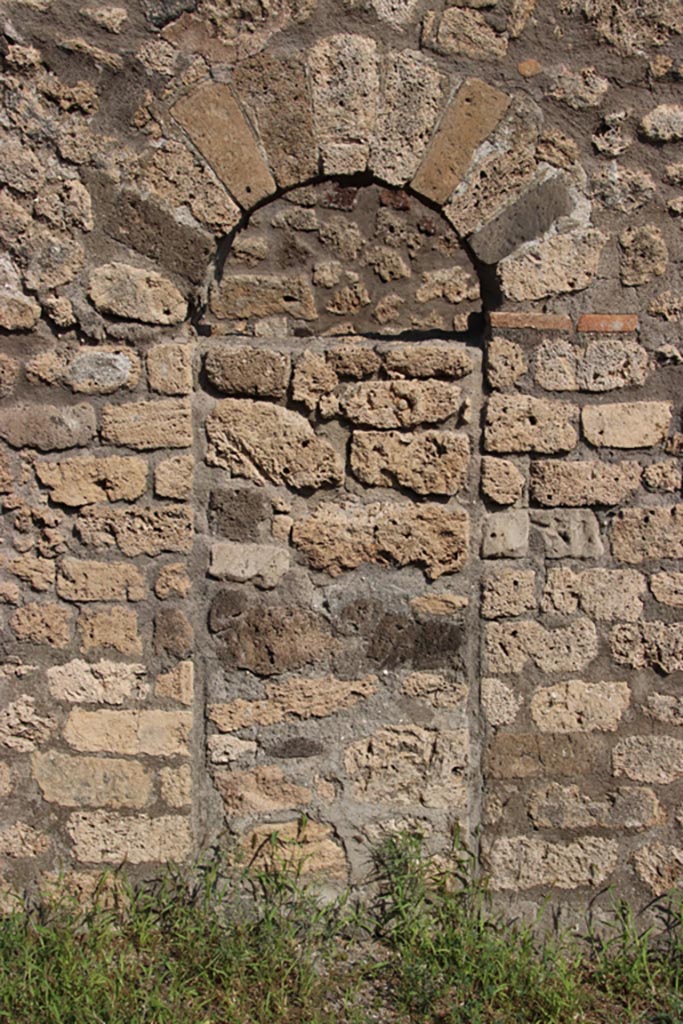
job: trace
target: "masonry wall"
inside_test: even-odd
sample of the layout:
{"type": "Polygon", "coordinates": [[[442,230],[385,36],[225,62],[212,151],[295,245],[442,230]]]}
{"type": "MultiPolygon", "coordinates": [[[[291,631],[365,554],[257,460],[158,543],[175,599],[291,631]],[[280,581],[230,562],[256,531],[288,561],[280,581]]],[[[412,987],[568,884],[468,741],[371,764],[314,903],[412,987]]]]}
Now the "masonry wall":
{"type": "Polygon", "coordinates": [[[5,0],[0,160],[0,489],[2,498],[0,724],[1,859],[6,888],[49,881],[61,871],[85,889],[107,864],[149,873],[168,860],[189,860],[216,843],[240,843],[253,852],[271,831],[302,841],[308,869],[330,884],[366,878],[372,845],[392,828],[418,828],[434,851],[447,847],[456,826],[477,853],[502,899],[582,904],[602,886],[641,899],[679,883],[683,869],[680,798],[683,781],[683,518],[681,492],[683,121],[680,5],[514,0],[431,5],[415,0],[208,2],[148,0],[119,6],[44,0],[5,0]]]}

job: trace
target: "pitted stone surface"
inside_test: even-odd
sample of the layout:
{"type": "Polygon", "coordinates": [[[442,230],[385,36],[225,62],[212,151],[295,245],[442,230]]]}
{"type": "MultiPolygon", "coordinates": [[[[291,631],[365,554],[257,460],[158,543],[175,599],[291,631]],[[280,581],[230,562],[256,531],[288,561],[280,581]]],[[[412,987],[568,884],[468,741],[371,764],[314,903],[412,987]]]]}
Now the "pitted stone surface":
{"type": "Polygon", "coordinates": [[[352,438],[350,465],[353,472],[364,483],[377,486],[392,486],[396,484],[422,494],[436,494],[451,495],[457,493],[465,483],[469,466],[470,448],[467,435],[446,431],[429,430],[416,435],[412,435],[391,431],[355,431],[352,438]]]}

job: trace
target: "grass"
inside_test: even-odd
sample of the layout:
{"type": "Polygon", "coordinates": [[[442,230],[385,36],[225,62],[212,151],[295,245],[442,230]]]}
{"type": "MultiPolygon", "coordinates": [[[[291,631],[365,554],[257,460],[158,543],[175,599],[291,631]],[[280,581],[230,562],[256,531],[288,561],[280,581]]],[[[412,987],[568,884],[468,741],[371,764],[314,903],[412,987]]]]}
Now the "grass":
{"type": "Polygon", "coordinates": [[[267,866],[245,868],[216,861],[188,873],[169,868],[160,880],[133,888],[122,875],[104,876],[94,896],[85,903],[66,894],[46,896],[0,917],[0,1020],[20,1024],[408,1024],[574,1024],[683,1023],[683,925],[680,904],[669,898],[649,907],[647,928],[624,902],[581,937],[553,938],[494,913],[484,884],[477,880],[472,859],[459,848],[448,861],[429,859],[418,836],[405,834],[386,841],[378,851],[372,895],[357,899],[347,892],[333,902],[321,901],[288,856],[279,858],[275,839],[267,866]]]}

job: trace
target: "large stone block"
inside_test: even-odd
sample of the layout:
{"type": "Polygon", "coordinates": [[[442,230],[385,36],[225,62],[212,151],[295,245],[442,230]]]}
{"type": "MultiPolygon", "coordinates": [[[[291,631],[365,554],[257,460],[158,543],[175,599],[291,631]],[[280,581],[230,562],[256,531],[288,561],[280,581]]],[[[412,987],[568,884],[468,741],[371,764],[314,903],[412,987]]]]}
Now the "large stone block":
{"type": "Polygon", "coordinates": [[[141,808],[150,802],[152,795],[151,777],[139,762],[112,758],[70,756],[52,750],[47,752],[34,754],[31,760],[32,773],[46,801],[64,806],[78,807],[97,806],[116,808],[141,808]]]}
{"type": "Polygon", "coordinates": [[[565,180],[557,174],[536,184],[522,195],[495,218],[477,231],[469,241],[476,256],[483,262],[490,265],[495,264],[516,250],[523,244],[543,235],[557,219],[570,213],[573,205],[565,180]]]}
{"type": "Polygon", "coordinates": [[[328,675],[318,677],[302,677],[290,679],[284,682],[270,683],[266,689],[266,698],[257,700],[238,698],[229,703],[215,704],[209,707],[208,716],[222,732],[230,732],[250,727],[275,725],[283,722],[316,718],[324,718],[355,706],[375,693],[378,686],[378,679],[375,675],[353,680],[344,680],[328,675]]]}
{"type": "Polygon", "coordinates": [[[583,886],[595,887],[604,885],[617,866],[619,847],[617,841],[593,837],[586,837],[567,844],[548,842],[540,839],[518,836],[494,840],[486,856],[492,889],[517,891],[531,889],[539,886],[572,889],[583,886]]]}
{"type": "Polygon", "coordinates": [[[548,687],[543,687],[535,691],[530,702],[531,717],[542,732],[560,733],[600,731],[605,732],[615,732],[630,703],[630,691],[627,683],[622,681],[606,682],[587,682],[579,680],[573,680],[548,687]]]}
{"type": "Polygon", "coordinates": [[[653,667],[665,674],[683,671],[683,623],[667,623],[659,621],[648,620],[636,623],[620,624],[613,628],[611,636],[611,649],[615,661],[636,668],[653,667]]]}
{"type": "Polygon", "coordinates": [[[600,258],[608,237],[594,228],[581,228],[569,233],[552,235],[543,239],[529,242],[511,255],[504,258],[498,266],[498,274],[503,292],[509,299],[520,302],[540,299],[550,295],[579,291],[589,286],[597,274],[600,258]]]}
{"type": "Polygon", "coordinates": [[[192,511],[181,505],[166,505],[157,507],[111,508],[104,506],[92,506],[85,509],[77,519],[76,530],[83,543],[101,550],[116,545],[125,556],[132,557],[145,554],[154,556],[166,552],[187,552],[191,550],[194,536],[192,511]]]}
{"type": "Polygon", "coordinates": [[[536,787],[533,791],[527,806],[530,820],[535,828],[578,830],[604,828],[617,831],[626,830],[640,830],[663,824],[666,816],[663,808],[653,791],[647,788],[624,786],[595,797],[574,785],[564,786],[553,782],[536,787]]]}
{"type": "Polygon", "coordinates": [[[205,356],[205,368],[208,380],[221,393],[229,395],[240,395],[256,398],[266,397],[273,398],[283,398],[286,394],[290,377],[290,360],[287,355],[250,346],[236,346],[213,347],[205,356]]]}
{"type": "Polygon", "coordinates": [[[578,413],[576,407],[568,403],[554,402],[522,395],[493,394],[488,401],[486,412],[485,437],[485,447],[488,452],[499,452],[503,453],[532,451],[544,453],[568,452],[576,446],[578,437],[575,425],[578,413]]]}
{"type": "Polygon", "coordinates": [[[451,342],[446,343],[432,342],[421,342],[417,344],[392,346],[383,351],[383,360],[388,374],[392,377],[435,378],[456,379],[468,376],[474,368],[474,360],[472,354],[464,347],[451,342]]]}
{"type": "Polygon", "coordinates": [[[270,589],[276,586],[290,567],[290,556],[287,548],[270,545],[228,541],[212,544],[209,575],[215,578],[240,582],[253,581],[256,585],[265,589],[270,589]]]}
{"type": "Polygon", "coordinates": [[[96,418],[94,408],[88,404],[65,406],[57,406],[36,403],[29,405],[6,406],[0,413],[0,436],[15,448],[30,448],[45,451],[59,450],[88,445],[96,433],[96,418]]]}
{"type": "Polygon", "coordinates": [[[562,337],[552,337],[544,340],[535,351],[533,359],[533,373],[535,382],[548,391],[573,391],[606,392],[622,388],[640,386],[645,383],[650,369],[650,358],[646,350],[633,339],[616,337],[602,337],[591,340],[585,347],[562,337]]]}
{"type": "Polygon", "coordinates": [[[632,508],[621,510],[615,517],[611,526],[611,540],[613,557],[618,561],[634,564],[649,560],[668,558],[683,558],[683,507],[678,504],[670,507],[632,508]]]}
{"type": "Polygon", "coordinates": [[[670,736],[650,736],[630,736],[618,741],[613,750],[612,760],[613,772],[616,777],[625,776],[634,781],[655,784],[669,784],[683,777],[683,741],[670,736]]]}
{"type": "Polygon", "coordinates": [[[273,765],[263,765],[251,770],[241,770],[217,771],[213,773],[214,782],[223,801],[226,811],[232,816],[259,815],[275,811],[296,810],[310,802],[312,794],[309,788],[295,784],[287,778],[280,767],[273,765]]]}
{"type": "Polygon", "coordinates": [[[98,810],[90,812],[77,812],[70,815],[67,830],[73,841],[76,860],[83,862],[117,864],[124,862],[132,864],[182,862],[190,856],[193,845],[189,819],[178,815],[151,817],[146,816],[124,817],[105,811],[98,810]]]}
{"type": "Polygon", "coordinates": [[[582,410],[582,427],[585,438],[592,445],[599,447],[613,447],[627,449],[653,446],[662,442],[666,436],[670,426],[672,409],[668,402],[634,402],[584,406],[582,410]]]}
{"type": "Polygon", "coordinates": [[[440,423],[459,412],[461,405],[461,389],[451,382],[434,380],[425,381],[393,380],[387,381],[364,382],[345,386],[340,392],[339,403],[342,414],[355,424],[383,429],[390,429],[410,427],[425,423],[440,423]]]}
{"type": "Polygon", "coordinates": [[[355,431],[352,437],[350,464],[354,475],[364,483],[377,486],[402,486],[421,494],[454,495],[466,482],[469,465],[470,451],[469,440],[466,435],[447,431],[428,430],[414,435],[391,431],[355,431]]]}
{"type": "Polygon", "coordinates": [[[165,398],[147,401],[105,405],[102,414],[102,437],[105,442],[142,450],[152,450],[162,448],[182,448],[191,446],[193,441],[191,402],[185,398],[165,398]]]}
{"type": "Polygon", "coordinates": [[[600,525],[594,513],[583,509],[578,510],[572,509],[549,512],[532,512],[532,522],[535,529],[540,533],[545,555],[548,559],[568,558],[590,559],[600,557],[604,552],[604,546],[600,534],[600,525]]]}
{"type": "Polygon", "coordinates": [[[142,641],[140,636],[137,613],[131,609],[113,606],[83,609],[77,622],[81,638],[81,645],[84,652],[104,647],[111,648],[125,655],[142,655],[142,641]]]}
{"type": "Polygon", "coordinates": [[[308,321],[315,320],[318,315],[313,291],[305,275],[270,274],[256,275],[226,273],[212,288],[210,303],[212,312],[219,318],[235,321],[286,315],[295,319],[308,321]]]}
{"type": "Polygon", "coordinates": [[[118,262],[112,262],[94,269],[90,276],[88,295],[98,311],[124,319],[162,325],[177,324],[185,319],[188,307],[186,299],[172,282],[157,272],[118,262]]]}
{"type": "Polygon", "coordinates": [[[50,603],[41,604],[29,603],[13,612],[9,620],[10,628],[18,640],[25,643],[61,648],[67,647],[71,639],[71,611],[60,604],[50,603]]]}
{"type": "Polygon", "coordinates": [[[646,591],[646,579],[638,572],[630,570],[590,569],[577,573],[567,567],[549,570],[543,598],[543,610],[554,614],[574,614],[579,608],[592,619],[607,620],[638,621],[643,614],[643,596],[646,591]]]}
{"type": "Polygon", "coordinates": [[[136,756],[147,755],[160,757],[187,756],[189,751],[189,739],[192,726],[192,714],[186,711],[136,710],[104,710],[88,711],[77,709],[70,712],[64,730],[64,737],[68,744],[79,751],[90,752],[103,752],[136,756]]]}
{"type": "Polygon", "coordinates": [[[549,506],[607,506],[621,503],[640,486],[641,466],[636,462],[605,463],[597,461],[571,461],[539,460],[531,463],[530,482],[530,497],[540,505],[549,506]]]}
{"type": "Polygon", "coordinates": [[[62,665],[56,665],[48,668],[46,674],[50,694],[54,699],[74,703],[83,703],[120,705],[129,700],[139,699],[147,693],[145,665],[137,663],[128,663],[103,660],[92,663],[79,659],[75,659],[62,665]]]}
{"type": "Polygon", "coordinates": [[[103,501],[134,500],[143,495],[146,489],[148,468],[145,459],[135,457],[109,456],[104,457],[82,456],[82,457],[35,463],[35,472],[41,484],[47,488],[53,501],[70,507],[78,507],[103,501]]]}
{"type": "Polygon", "coordinates": [[[144,577],[137,567],[126,562],[105,562],[77,559],[68,557],[61,560],[57,577],[57,593],[63,599],[76,602],[109,601],[139,601],[144,599],[147,590],[144,577]]]}
{"type": "Polygon", "coordinates": [[[536,573],[532,570],[521,570],[510,569],[486,574],[482,584],[482,592],[481,613],[484,618],[514,617],[536,609],[537,603],[535,588],[536,573]]]}
{"type": "Polygon", "coordinates": [[[575,672],[584,670],[598,654],[598,645],[596,629],[592,621],[586,618],[576,618],[563,627],[547,628],[536,620],[518,620],[486,623],[484,638],[484,650],[487,673],[522,673],[529,660],[544,672],[575,672]]]}

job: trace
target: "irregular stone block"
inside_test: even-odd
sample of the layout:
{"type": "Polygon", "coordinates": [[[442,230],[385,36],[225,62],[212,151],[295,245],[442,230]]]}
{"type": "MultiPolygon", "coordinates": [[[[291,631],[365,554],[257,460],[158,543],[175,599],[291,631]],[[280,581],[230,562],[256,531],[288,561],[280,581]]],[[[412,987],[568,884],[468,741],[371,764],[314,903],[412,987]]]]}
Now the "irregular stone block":
{"type": "Polygon", "coordinates": [[[324,355],[313,352],[304,352],[297,360],[292,379],[292,399],[297,402],[301,402],[311,411],[316,409],[321,397],[334,391],[340,381],[337,374],[327,361],[324,355]]]}
{"type": "Polygon", "coordinates": [[[532,733],[510,732],[498,735],[490,745],[486,760],[487,776],[507,781],[518,778],[540,778],[544,781],[553,776],[566,777],[575,782],[577,775],[589,777],[603,773],[608,756],[602,734],[543,734],[536,730],[532,733]]]}
{"type": "Polygon", "coordinates": [[[63,599],[77,602],[143,600],[146,595],[146,585],[144,577],[138,568],[126,562],[104,562],[67,558],[61,560],[57,577],[57,593],[63,599]]]}
{"type": "Polygon", "coordinates": [[[641,467],[635,462],[605,463],[593,460],[571,462],[550,460],[538,460],[531,463],[530,480],[530,498],[541,505],[549,506],[618,505],[640,487],[641,467]]]}
{"type": "Polygon", "coordinates": [[[55,581],[56,571],[55,561],[51,559],[36,557],[26,554],[10,560],[7,567],[14,575],[27,582],[32,590],[43,592],[51,589],[55,581]]]}
{"type": "Polygon", "coordinates": [[[515,464],[509,460],[485,456],[481,460],[481,488],[484,496],[499,505],[512,505],[524,494],[525,478],[515,464]]]}
{"type": "Polygon", "coordinates": [[[502,725],[511,724],[516,718],[522,703],[522,698],[515,694],[513,690],[499,679],[491,678],[481,679],[480,694],[481,705],[488,725],[495,729],[502,725]]]}
{"type": "Polygon", "coordinates": [[[470,374],[474,367],[473,358],[466,348],[452,343],[420,343],[420,344],[393,346],[383,351],[384,364],[390,377],[399,377],[459,379],[470,374]]]}
{"type": "Polygon", "coordinates": [[[642,621],[638,623],[617,625],[612,629],[611,644],[612,654],[616,662],[638,668],[651,667],[656,668],[667,674],[683,670],[683,623],[666,623],[658,621],[642,621]]]}
{"type": "Polygon", "coordinates": [[[605,884],[617,866],[620,846],[616,841],[592,837],[585,837],[570,843],[553,843],[538,839],[519,836],[494,840],[486,858],[490,874],[492,889],[519,891],[539,886],[571,889],[583,886],[597,887],[605,884]]]}
{"type": "Polygon", "coordinates": [[[122,388],[133,389],[137,383],[140,369],[139,358],[136,353],[131,350],[98,346],[98,349],[80,351],[70,358],[65,366],[63,379],[73,392],[89,394],[110,394],[122,388]]]}
{"type": "Polygon", "coordinates": [[[582,425],[584,436],[589,443],[597,447],[638,448],[655,445],[663,441],[670,427],[672,408],[668,402],[635,402],[584,406],[582,413],[582,425]]]}
{"type": "Polygon", "coordinates": [[[563,338],[551,338],[543,341],[536,351],[533,360],[535,382],[546,390],[555,391],[574,391],[605,392],[627,387],[640,386],[646,381],[650,366],[650,361],[647,351],[633,340],[624,338],[599,338],[591,341],[584,347],[563,338]]]}
{"type": "Polygon", "coordinates": [[[652,559],[671,558],[683,558],[683,507],[676,505],[669,507],[643,508],[634,508],[624,509],[618,512],[611,525],[611,540],[613,556],[619,561],[633,564],[652,559]]]}
{"type": "Polygon", "coordinates": [[[409,696],[428,701],[433,707],[453,709],[458,709],[464,712],[468,694],[468,687],[463,683],[454,683],[445,676],[432,672],[411,672],[403,681],[402,691],[409,696]]]}
{"type": "Polygon", "coordinates": [[[104,710],[88,711],[76,709],[70,712],[64,730],[64,737],[68,744],[78,750],[88,752],[104,752],[136,756],[149,755],[158,757],[187,756],[189,751],[189,739],[192,726],[192,713],[187,711],[137,710],[104,710]]]}
{"type": "Polygon", "coordinates": [[[354,379],[361,379],[372,375],[377,372],[381,364],[380,359],[374,349],[351,341],[351,343],[343,344],[327,351],[327,361],[338,376],[354,379]]]}
{"type": "Polygon", "coordinates": [[[183,661],[168,672],[159,675],[156,680],[154,692],[157,697],[173,700],[187,706],[192,706],[194,698],[194,665],[192,661],[183,661]]]}
{"type": "Polygon", "coordinates": [[[102,424],[101,431],[103,440],[111,444],[126,446],[141,450],[152,450],[160,448],[180,448],[192,446],[193,440],[191,402],[186,398],[166,398],[147,401],[105,405],[102,412],[102,424]]]}
{"type": "Polygon", "coordinates": [[[571,213],[574,206],[563,176],[556,175],[539,182],[523,194],[495,218],[486,224],[470,237],[469,243],[477,257],[486,264],[495,264],[518,249],[520,245],[542,236],[556,220],[571,213]]]}
{"type": "Polygon", "coordinates": [[[485,576],[482,585],[481,615],[486,618],[513,617],[536,609],[537,605],[535,590],[536,573],[532,570],[517,570],[513,569],[490,573],[485,576]]]}
{"type": "Polygon", "coordinates": [[[503,58],[507,52],[508,40],[507,34],[499,35],[488,23],[478,11],[451,7],[445,11],[439,23],[434,47],[439,52],[447,55],[456,54],[475,60],[503,58]]]}
{"type": "Polygon", "coordinates": [[[348,875],[348,864],[343,850],[331,826],[307,820],[303,828],[300,815],[294,820],[280,823],[259,825],[245,836],[244,847],[253,862],[259,865],[265,864],[275,847],[276,863],[287,865],[288,869],[307,876],[315,876],[326,880],[346,880],[348,875]]]}
{"type": "Polygon", "coordinates": [[[223,394],[256,397],[282,398],[286,395],[290,376],[290,362],[289,357],[281,353],[255,348],[251,346],[213,347],[206,355],[204,365],[209,382],[223,394]]]}
{"type": "Polygon", "coordinates": [[[485,445],[487,452],[498,452],[535,451],[543,453],[568,452],[576,446],[578,437],[575,427],[578,412],[575,406],[566,403],[554,402],[522,395],[493,394],[488,401],[486,412],[485,445]]]}
{"type": "Polygon", "coordinates": [[[612,760],[613,774],[617,777],[624,775],[634,781],[656,784],[670,784],[683,776],[683,741],[670,736],[650,736],[629,736],[618,741],[613,750],[612,760]]]}
{"type": "Polygon", "coordinates": [[[207,418],[206,431],[210,443],[207,458],[209,464],[223,467],[235,475],[258,481],[269,480],[274,483],[287,484],[296,489],[342,483],[345,468],[339,455],[328,441],[316,435],[307,420],[297,413],[269,403],[249,400],[226,399],[216,403],[214,410],[207,418]]]}
{"type": "Polygon", "coordinates": [[[646,590],[645,578],[634,570],[589,569],[577,574],[568,568],[549,569],[543,599],[543,609],[551,613],[571,614],[580,609],[591,617],[602,620],[616,620],[637,621],[643,613],[643,595],[646,590]]]}
{"type": "Polygon", "coordinates": [[[101,806],[115,808],[131,807],[140,809],[151,802],[152,788],[150,776],[140,763],[114,758],[84,757],[65,755],[52,750],[47,752],[34,754],[31,761],[33,775],[46,801],[68,807],[101,806]]]}
{"type": "Polygon", "coordinates": [[[520,510],[494,513],[486,517],[484,522],[481,552],[483,558],[494,558],[505,557],[516,558],[523,557],[527,554],[529,537],[529,517],[527,512],[520,510]]]}
{"type": "Polygon", "coordinates": [[[539,622],[531,620],[518,620],[487,623],[485,627],[485,655],[487,671],[493,673],[521,673],[530,659],[542,672],[572,672],[584,670],[598,654],[597,632],[594,625],[587,617],[573,620],[565,626],[548,629],[539,622]]]}
{"type": "Polygon", "coordinates": [[[222,732],[230,732],[253,726],[269,726],[296,719],[323,718],[354,706],[376,693],[379,679],[373,675],[354,680],[342,680],[328,675],[317,678],[296,678],[283,682],[267,684],[265,700],[247,700],[239,698],[229,703],[209,705],[208,716],[222,732]]]}
{"type": "Polygon", "coordinates": [[[156,345],[147,352],[146,362],[147,374],[149,385],[152,391],[166,395],[190,395],[193,389],[192,356],[193,350],[191,344],[164,343],[156,345]]]}
{"type": "Polygon", "coordinates": [[[640,830],[663,824],[666,818],[664,809],[652,789],[624,786],[596,798],[583,792],[575,785],[562,786],[556,783],[549,783],[535,789],[528,802],[527,811],[534,828],[582,830],[596,828],[640,830]]]}
{"type": "Polygon", "coordinates": [[[415,191],[440,204],[444,204],[463,177],[475,150],[495,129],[509,105],[510,100],[508,96],[479,79],[467,79],[443,114],[439,128],[411,184],[415,191]]]}
{"type": "Polygon", "coordinates": [[[679,572],[662,572],[653,574],[650,579],[650,588],[656,600],[661,603],[674,607],[683,607],[683,573],[679,572]]]}
{"type": "Polygon", "coordinates": [[[666,895],[676,888],[680,887],[683,876],[683,849],[661,843],[656,843],[640,848],[634,855],[634,863],[638,877],[647,885],[654,896],[661,897],[666,895]]]}
{"type": "Polygon", "coordinates": [[[134,557],[144,554],[153,556],[166,552],[186,552],[191,550],[194,536],[192,511],[178,504],[151,508],[139,507],[124,509],[93,506],[84,510],[77,519],[76,530],[82,542],[100,549],[116,545],[125,556],[134,557]]]}
{"type": "Polygon", "coordinates": [[[469,764],[469,739],[467,731],[430,730],[410,725],[387,727],[364,739],[351,744],[346,750],[344,761],[356,798],[366,802],[400,805],[411,804],[434,808],[467,809],[467,779],[469,764]]]}
{"type": "Polygon", "coordinates": [[[628,286],[638,286],[649,283],[655,278],[665,274],[669,259],[668,249],[663,234],[656,224],[646,224],[626,228],[619,237],[620,252],[620,276],[622,284],[628,286]]]}
{"type": "Polygon", "coordinates": [[[215,578],[244,582],[253,580],[257,586],[270,589],[277,585],[288,570],[290,565],[289,551],[285,548],[269,545],[224,541],[212,545],[209,575],[215,578]]]}
{"type": "Polygon", "coordinates": [[[179,455],[162,461],[157,464],[154,471],[154,492],[156,496],[184,500],[189,498],[192,493],[194,479],[194,457],[190,455],[179,455]]]}
{"type": "Polygon", "coordinates": [[[660,104],[651,111],[642,119],[641,128],[645,137],[652,141],[661,142],[679,141],[683,139],[683,106],[672,104],[660,104]]]}
{"type": "Polygon", "coordinates": [[[194,144],[240,205],[247,209],[276,191],[276,184],[262,157],[250,127],[227,85],[215,82],[207,82],[179,100],[172,108],[173,117],[184,129],[194,144]]]}
{"type": "Polygon", "coordinates": [[[89,812],[77,812],[72,814],[67,825],[67,830],[74,844],[74,854],[77,860],[83,862],[118,864],[123,862],[137,864],[154,862],[165,864],[170,861],[181,863],[191,855],[193,844],[189,819],[176,815],[151,818],[146,816],[124,817],[100,810],[89,812]]]}
{"type": "Polygon", "coordinates": [[[187,301],[172,282],[157,272],[114,261],[97,268],[90,275],[88,295],[99,312],[130,320],[162,325],[177,324],[184,320],[187,314],[187,301]]]}
{"type": "Polygon", "coordinates": [[[282,770],[274,765],[263,765],[251,770],[240,770],[218,771],[213,773],[214,782],[228,813],[236,816],[256,815],[288,809],[294,810],[310,802],[312,795],[311,790],[288,780],[282,770]]]}
{"type": "Polygon", "coordinates": [[[192,581],[189,576],[186,565],[182,562],[167,564],[160,569],[154,588],[155,595],[162,601],[174,596],[185,598],[192,588],[192,581]]]}
{"type": "Polygon", "coordinates": [[[72,507],[78,507],[102,501],[133,501],[145,493],[147,480],[147,462],[141,458],[116,456],[101,457],[84,456],[65,460],[36,462],[34,468],[40,483],[49,489],[52,502],[72,507]]]}
{"type": "Polygon", "coordinates": [[[272,504],[262,488],[252,484],[239,483],[229,489],[220,489],[211,491],[209,498],[208,519],[211,530],[220,536],[233,541],[258,541],[261,535],[262,526],[266,527],[270,533],[270,523],[272,516],[272,504]]]}
{"type": "Polygon", "coordinates": [[[194,641],[194,631],[186,615],[180,609],[172,607],[162,607],[156,614],[154,624],[154,649],[157,654],[169,654],[175,658],[181,659],[186,658],[192,653],[194,641]]]}
{"type": "Polygon", "coordinates": [[[71,612],[61,605],[52,603],[41,604],[29,603],[18,609],[10,616],[9,623],[11,629],[18,641],[39,645],[44,644],[51,647],[63,648],[69,645],[71,638],[71,612]]]}
{"type": "Polygon", "coordinates": [[[501,336],[496,336],[491,339],[486,350],[487,360],[487,379],[491,387],[495,389],[509,388],[514,387],[519,379],[526,373],[528,368],[526,356],[521,346],[501,336]]]}
{"type": "Polygon", "coordinates": [[[20,753],[31,752],[46,742],[57,727],[57,722],[53,716],[45,713],[38,714],[35,698],[24,694],[19,696],[0,711],[0,745],[20,753]]]}
{"type": "Polygon", "coordinates": [[[136,612],[125,608],[111,606],[104,608],[88,609],[81,612],[78,622],[79,631],[81,635],[81,645],[84,652],[103,647],[110,647],[123,654],[139,656],[142,652],[142,641],[138,631],[138,620],[136,612]]]}
{"type": "Polygon", "coordinates": [[[140,699],[148,692],[145,682],[146,670],[144,665],[102,660],[92,664],[81,659],[75,659],[65,664],[53,666],[47,669],[48,688],[52,697],[57,700],[75,703],[109,704],[118,705],[130,700],[140,699]]]}
{"type": "Polygon", "coordinates": [[[447,78],[425,60],[424,54],[407,50],[387,55],[383,62],[382,85],[374,143],[371,148],[370,168],[379,179],[394,185],[402,185],[409,181],[417,169],[437,120],[447,85],[447,78]]]}
{"type": "Polygon", "coordinates": [[[469,440],[466,435],[446,431],[429,430],[413,435],[390,431],[354,431],[351,444],[350,463],[353,474],[364,483],[377,486],[402,486],[421,494],[437,494],[452,495],[465,485],[469,466],[470,450],[469,440]]]}
{"type": "Polygon", "coordinates": [[[226,274],[212,287],[210,304],[212,312],[219,318],[239,321],[254,317],[261,318],[279,315],[285,315],[302,320],[315,320],[318,315],[314,294],[306,277],[280,274],[262,275],[226,274]]]}
{"type": "Polygon", "coordinates": [[[515,253],[504,258],[498,265],[498,276],[504,294],[513,301],[530,301],[540,299],[546,296],[578,291],[587,288],[597,274],[600,257],[608,237],[595,228],[581,228],[569,233],[553,235],[547,238],[527,243],[515,253]]]}
{"type": "Polygon", "coordinates": [[[461,391],[457,385],[444,381],[425,381],[393,380],[387,381],[364,382],[345,386],[340,392],[339,403],[343,415],[356,424],[384,429],[415,426],[422,423],[439,423],[460,411],[461,403],[461,391]]]}
{"type": "Polygon", "coordinates": [[[533,526],[540,532],[546,558],[599,558],[604,552],[604,548],[600,535],[600,525],[594,513],[586,510],[559,510],[552,512],[533,512],[531,516],[533,526]]]}
{"type": "Polygon", "coordinates": [[[652,463],[643,467],[642,480],[644,485],[648,490],[675,493],[679,493],[683,486],[683,473],[680,465],[669,461],[652,463]]]}
{"type": "Polygon", "coordinates": [[[96,418],[94,408],[88,404],[81,404],[73,406],[55,406],[47,404],[33,404],[29,405],[7,406],[0,412],[0,436],[15,448],[30,448],[45,451],[59,450],[88,445],[96,433],[96,418]]]}
{"type": "Polygon", "coordinates": [[[535,690],[530,705],[531,716],[541,732],[563,733],[572,732],[614,732],[630,703],[630,691],[627,682],[585,682],[578,679],[535,690]]]}
{"type": "Polygon", "coordinates": [[[469,519],[462,509],[431,505],[416,505],[391,502],[343,506],[324,504],[294,525],[292,537],[294,545],[305,554],[312,568],[323,570],[333,577],[367,562],[394,563],[400,566],[414,564],[423,567],[428,578],[435,579],[446,573],[458,571],[466,560],[469,547],[469,519]]]}

